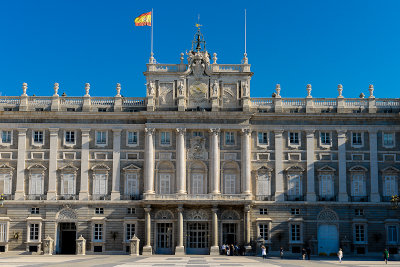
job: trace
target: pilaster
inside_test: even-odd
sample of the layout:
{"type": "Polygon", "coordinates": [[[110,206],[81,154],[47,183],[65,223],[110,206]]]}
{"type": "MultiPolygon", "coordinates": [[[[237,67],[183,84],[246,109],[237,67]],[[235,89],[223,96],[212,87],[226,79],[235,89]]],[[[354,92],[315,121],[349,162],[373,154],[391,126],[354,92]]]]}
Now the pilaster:
{"type": "Polygon", "coordinates": [[[242,129],[242,178],[242,185],[243,185],[242,189],[242,193],[245,194],[250,195],[251,193],[251,153],[250,142],[251,130],[247,128],[246,129],[242,129]]]}
{"type": "Polygon", "coordinates": [[[17,166],[17,171],[16,190],[14,199],[17,200],[24,200],[25,196],[24,184],[25,176],[25,165],[26,143],[26,135],[27,129],[25,128],[22,128],[18,129],[18,145],[17,166]]]}
{"type": "Polygon", "coordinates": [[[175,249],[175,255],[181,255],[181,256],[185,254],[184,246],[183,243],[184,243],[183,238],[183,223],[184,225],[183,218],[183,209],[182,205],[179,205],[177,209],[178,218],[178,236],[177,245],[175,249]]]}
{"type": "Polygon", "coordinates": [[[314,135],[314,131],[312,130],[313,131],[308,131],[306,132],[307,148],[307,191],[306,200],[310,202],[315,202],[316,200],[315,187],[315,170],[314,165],[315,159],[314,150],[315,142],[314,135]]]}
{"type": "Polygon", "coordinates": [[[346,171],[346,131],[342,130],[338,131],[338,152],[339,182],[339,202],[348,202],[347,186],[346,171]]]}
{"type": "Polygon", "coordinates": [[[89,196],[88,186],[89,182],[89,176],[88,178],[89,170],[89,153],[90,129],[81,129],[81,138],[82,142],[81,155],[81,182],[79,196],[79,200],[88,200],[89,196]]]}
{"type": "Polygon", "coordinates": [[[177,187],[177,193],[180,194],[186,194],[186,165],[185,144],[185,137],[186,129],[182,128],[178,128],[176,129],[177,135],[176,149],[177,155],[177,187]]]}
{"type": "Polygon", "coordinates": [[[275,140],[275,166],[276,186],[275,197],[275,201],[280,202],[284,201],[284,189],[283,162],[283,130],[276,130],[275,132],[274,130],[275,140]]]}
{"type": "Polygon", "coordinates": [[[146,206],[148,207],[144,208],[145,212],[145,245],[143,248],[142,256],[143,255],[152,255],[151,236],[151,213],[150,215],[151,210],[150,206],[146,206]]]}
{"type": "Polygon", "coordinates": [[[210,175],[212,180],[211,193],[212,194],[220,194],[220,156],[219,143],[219,139],[220,129],[210,129],[211,154],[210,161],[211,169],[210,167],[211,172],[210,175]]]}
{"type": "Polygon", "coordinates": [[[112,130],[113,134],[113,160],[112,179],[112,183],[111,200],[120,200],[120,158],[121,136],[121,129],[114,129],[112,130]]]}
{"type": "Polygon", "coordinates": [[[245,232],[245,236],[244,238],[245,242],[245,246],[246,252],[250,251],[251,249],[251,244],[250,246],[251,238],[251,219],[250,215],[251,207],[250,205],[245,205],[244,208],[245,225],[246,227],[245,232]]]}
{"type": "Polygon", "coordinates": [[[145,165],[144,174],[145,178],[144,183],[144,193],[147,194],[155,194],[154,187],[154,140],[153,135],[154,137],[155,129],[153,128],[145,128],[146,139],[145,144],[145,165]]]}
{"type": "Polygon", "coordinates": [[[371,196],[371,202],[380,202],[379,186],[378,179],[378,162],[377,141],[377,129],[371,129],[369,130],[370,162],[370,177],[371,193],[370,198],[371,196]]]}
{"type": "Polygon", "coordinates": [[[57,195],[57,165],[58,143],[58,135],[59,129],[57,128],[51,128],[49,129],[50,135],[50,143],[49,164],[49,180],[48,185],[47,200],[55,200],[57,195]]]}
{"type": "Polygon", "coordinates": [[[210,255],[216,256],[219,255],[218,236],[218,232],[218,210],[217,206],[215,206],[211,209],[212,213],[212,244],[210,250],[210,255]]]}

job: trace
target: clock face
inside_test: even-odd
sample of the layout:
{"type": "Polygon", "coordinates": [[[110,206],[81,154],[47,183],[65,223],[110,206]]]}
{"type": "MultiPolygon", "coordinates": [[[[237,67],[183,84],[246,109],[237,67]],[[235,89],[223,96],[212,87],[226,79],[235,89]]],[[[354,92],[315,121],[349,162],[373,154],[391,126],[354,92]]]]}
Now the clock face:
{"type": "Polygon", "coordinates": [[[208,86],[204,83],[198,82],[194,82],[189,88],[190,94],[190,99],[200,101],[206,98],[207,94],[208,86]]]}

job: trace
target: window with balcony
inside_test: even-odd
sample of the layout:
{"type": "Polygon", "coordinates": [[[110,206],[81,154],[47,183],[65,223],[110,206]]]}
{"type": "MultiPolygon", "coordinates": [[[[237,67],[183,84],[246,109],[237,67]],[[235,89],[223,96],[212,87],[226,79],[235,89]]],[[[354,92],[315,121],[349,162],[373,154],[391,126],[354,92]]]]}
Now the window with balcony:
{"type": "Polygon", "coordinates": [[[64,195],[75,195],[75,174],[71,173],[64,173],[66,174],[62,174],[61,181],[61,194],[64,195]]]}
{"type": "Polygon", "coordinates": [[[107,174],[103,173],[96,173],[94,174],[93,185],[93,194],[96,195],[106,195],[107,193],[107,174]]]}
{"type": "Polygon", "coordinates": [[[301,178],[300,175],[296,174],[289,174],[288,177],[288,196],[301,196],[302,194],[301,178]]]}
{"type": "Polygon", "coordinates": [[[358,197],[362,196],[366,196],[366,183],[365,178],[363,174],[354,174],[352,177],[352,196],[358,197]]]}
{"type": "Polygon", "coordinates": [[[171,190],[171,175],[166,173],[160,173],[159,178],[159,188],[160,194],[169,194],[171,193],[170,188],[171,190]]]}
{"type": "Polygon", "coordinates": [[[236,192],[236,175],[234,174],[225,174],[224,177],[224,194],[235,194],[236,192]]]}
{"type": "Polygon", "coordinates": [[[5,243],[3,242],[8,242],[7,237],[7,222],[0,222],[0,244],[1,242],[5,243]]]}
{"type": "Polygon", "coordinates": [[[334,186],[333,179],[331,174],[324,174],[320,175],[320,196],[323,198],[329,198],[333,197],[334,193],[334,186]]]}
{"type": "Polygon", "coordinates": [[[41,173],[33,173],[30,175],[29,186],[29,194],[32,195],[40,195],[44,194],[44,190],[43,189],[44,183],[43,174],[41,173]]]}
{"type": "Polygon", "coordinates": [[[11,194],[12,177],[10,173],[0,173],[0,194],[8,195],[11,194]]]}
{"type": "Polygon", "coordinates": [[[137,173],[126,173],[125,176],[125,182],[126,180],[125,187],[125,195],[133,197],[135,197],[139,195],[139,190],[137,173]]]}
{"type": "Polygon", "coordinates": [[[258,196],[270,196],[271,194],[271,183],[270,174],[268,173],[258,173],[257,181],[256,194],[258,196]]]}
{"type": "Polygon", "coordinates": [[[386,196],[390,197],[398,194],[397,177],[394,175],[385,175],[384,178],[384,186],[383,195],[386,196]]]}

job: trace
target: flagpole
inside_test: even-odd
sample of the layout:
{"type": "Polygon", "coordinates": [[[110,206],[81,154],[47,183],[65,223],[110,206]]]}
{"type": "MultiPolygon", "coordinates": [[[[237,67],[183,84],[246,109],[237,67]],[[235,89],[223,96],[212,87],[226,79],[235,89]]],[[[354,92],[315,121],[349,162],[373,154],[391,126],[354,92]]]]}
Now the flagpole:
{"type": "Polygon", "coordinates": [[[245,54],[247,54],[247,19],[246,8],[245,11],[245,24],[244,22],[245,26],[245,31],[244,33],[245,37],[244,35],[245,41],[245,54]]]}
{"type": "Polygon", "coordinates": [[[153,9],[152,7],[151,16],[151,52],[150,63],[154,63],[154,59],[153,46],[153,17],[154,17],[153,13],[153,9]]]}

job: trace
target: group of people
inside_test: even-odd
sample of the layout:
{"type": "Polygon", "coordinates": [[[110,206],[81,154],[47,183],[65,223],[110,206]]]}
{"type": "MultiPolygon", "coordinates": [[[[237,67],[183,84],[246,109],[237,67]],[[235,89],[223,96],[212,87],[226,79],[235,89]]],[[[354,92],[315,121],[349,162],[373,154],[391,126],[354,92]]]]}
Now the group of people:
{"type": "Polygon", "coordinates": [[[243,256],[244,254],[244,250],[243,246],[236,245],[230,244],[223,244],[221,247],[221,255],[234,256],[243,256]]]}
{"type": "Polygon", "coordinates": [[[307,255],[307,259],[310,260],[311,254],[311,249],[310,247],[304,248],[303,246],[302,253],[302,259],[305,260],[306,258],[307,255]]]}

